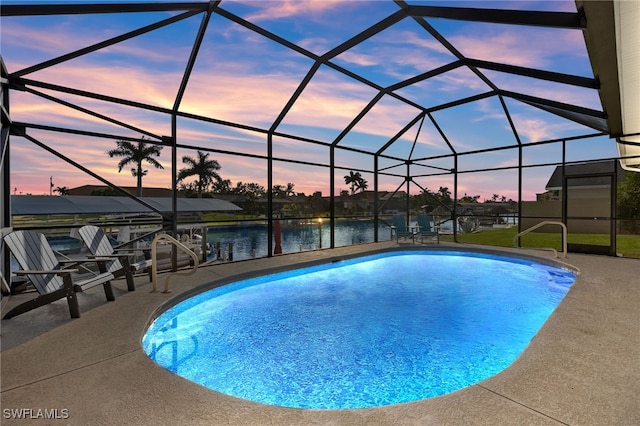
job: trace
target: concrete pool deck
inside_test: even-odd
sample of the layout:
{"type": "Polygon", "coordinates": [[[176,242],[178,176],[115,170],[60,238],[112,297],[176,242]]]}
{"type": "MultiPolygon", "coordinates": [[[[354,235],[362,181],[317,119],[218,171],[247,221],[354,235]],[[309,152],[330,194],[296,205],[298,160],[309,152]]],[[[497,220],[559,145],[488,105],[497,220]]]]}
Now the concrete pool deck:
{"type": "MultiPolygon", "coordinates": [[[[395,246],[390,241],[202,267],[192,276],[171,278],[171,294],[150,293],[151,285],[145,276],[136,277],[136,292],[127,292],[124,280],[114,281],[116,302],[106,302],[101,288],[79,296],[82,318],[70,320],[65,299],[8,320],[2,320],[0,347],[2,424],[141,425],[173,425],[192,424],[215,425],[550,425],[640,425],[640,260],[588,255],[570,254],[566,262],[580,269],[581,274],[563,301],[523,353],[509,368],[487,380],[448,395],[410,403],[370,409],[333,411],[290,409],[263,405],[235,398],[204,388],[165,370],[150,360],[142,350],[140,342],[146,326],[159,306],[170,299],[203,284],[243,273],[310,262],[395,246]],[[52,415],[60,418],[54,421],[35,418],[52,415]],[[29,419],[16,419],[19,414],[29,419]]],[[[509,252],[525,253],[549,259],[551,255],[546,252],[495,248],[509,252]]],[[[21,300],[22,295],[3,299],[2,312],[21,300]]]]}

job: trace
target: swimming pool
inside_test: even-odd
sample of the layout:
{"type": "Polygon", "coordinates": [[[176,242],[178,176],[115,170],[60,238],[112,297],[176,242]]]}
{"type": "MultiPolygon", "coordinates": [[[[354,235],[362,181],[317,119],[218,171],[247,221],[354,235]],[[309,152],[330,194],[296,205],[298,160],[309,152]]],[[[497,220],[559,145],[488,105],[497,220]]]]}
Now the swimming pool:
{"type": "Polygon", "coordinates": [[[223,393],[266,404],[289,407],[323,409],[353,409],[402,403],[446,394],[477,383],[502,371],[517,358],[562,299],[575,279],[574,272],[529,260],[482,253],[430,251],[394,251],[247,279],[198,294],[170,308],[156,318],[143,337],[143,348],[150,358],[167,369],[194,382],[223,393]]]}

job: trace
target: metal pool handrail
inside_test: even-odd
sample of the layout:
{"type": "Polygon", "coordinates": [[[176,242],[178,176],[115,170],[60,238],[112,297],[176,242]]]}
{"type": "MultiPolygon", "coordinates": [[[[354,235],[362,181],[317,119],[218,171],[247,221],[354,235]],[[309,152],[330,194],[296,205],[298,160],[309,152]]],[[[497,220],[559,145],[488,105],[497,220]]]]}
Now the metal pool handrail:
{"type": "MultiPolygon", "coordinates": [[[[513,247],[519,247],[516,243],[517,239],[522,236],[528,233],[545,225],[560,225],[562,228],[563,254],[563,258],[567,258],[567,228],[565,224],[561,222],[555,221],[543,221],[515,235],[513,239],[513,247]]],[[[558,254],[556,250],[552,248],[538,248],[543,249],[550,250],[554,252],[554,257],[558,258],[558,254]]]]}
{"type": "Polygon", "coordinates": [[[175,275],[182,275],[186,276],[193,275],[196,271],[199,265],[198,257],[192,250],[173,237],[167,234],[158,234],[153,240],[151,244],[152,274],[152,279],[153,287],[151,292],[157,292],[157,243],[161,240],[166,240],[188,254],[194,260],[194,266],[189,272],[174,272],[168,275],[165,280],[163,293],[169,293],[169,279],[175,275]]]}

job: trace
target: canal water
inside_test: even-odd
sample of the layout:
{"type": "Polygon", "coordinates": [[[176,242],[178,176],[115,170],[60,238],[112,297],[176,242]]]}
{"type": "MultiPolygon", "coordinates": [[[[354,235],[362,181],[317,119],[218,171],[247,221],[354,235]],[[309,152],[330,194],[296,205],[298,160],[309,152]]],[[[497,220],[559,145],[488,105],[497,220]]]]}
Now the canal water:
{"type": "MultiPolygon", "coordinates": [[[[268,255],[268,243],[267,226],[262,224],[243,224],[236,226],[209,228],[206,241],[216,247],[219,242],[222,253],[222,257],[229,256],[230,243],[234,261],[256,257],[264,257],[268,255]]],[[[316,221],[305,223],[281,220],[281,239],[282,253],[292,253],[330,247],[330,242],[331,233],[328,221],[320,223],[316,221]]],[[[372,220],[361,221],[335,222],[335,246],[338,247],[363,243],[374,242],[374,225],[372,220]]],[[[378,229],[378,241],[385,241],[391,239],[390,227],[380,222],[378,229]]],[[[217,257],[217,252],[212,255],[217,257]]]]}

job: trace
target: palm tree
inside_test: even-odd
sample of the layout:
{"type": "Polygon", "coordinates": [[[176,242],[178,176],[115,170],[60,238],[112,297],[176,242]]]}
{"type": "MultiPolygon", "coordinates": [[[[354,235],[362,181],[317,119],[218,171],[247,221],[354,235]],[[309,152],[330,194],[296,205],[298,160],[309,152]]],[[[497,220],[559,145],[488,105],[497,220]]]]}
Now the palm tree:
{"type": "Polygon", "coordinates": [[[295,195],[294,189],[295,185],[294,183],[288,182],[286,186],[285,191],[286,196],[290,197],[295,195]]]}
{"type": "Polygon", "coordinates": [[[136,166],[131,169],[132,176],[137,177],[137,196],[142,197],[142,177],[146,175],[148,170],[142,170],[142,163],[146,162],[159,169],[165,168],[153,157],[159,156],[163,147],[155,144],[145,142],[144,137],[135,144],[128,141],[120,140],[116,142],[118,147],[107,152],[110,157],[122,157],[122,159],[118,164],[118,173],[127,165],[132,164],[136,166]]]}
{"type": "Polygon", "coordinates": [[[294,190],[295,184],[288,182],[286,186],[286,187],[282,185],[275,185],[272,187],[272,191],[274,198],[282,198],[294,196],[295,194],[294,190]]]}
{"type": "Polygon", "coordinates": [[[440,187],[438,191],[437,195],[443,203],[449,205],[451,201],[451,193],[448,187],[440,187]]]}
{"type": "Polygon", "coordinates": [[[274,185],[272,188],[272,193],[274,198],[282,198],[286,195],[284,195],[285,191],[283,186],[279,184],[278,185],[274,185]]]}
{"type": "Polygon", "coordinates": [[[198,198],[202,198],[203,191],[215,180],[220,182],[221,178],[217,172],[221,167],[217,160],[208,160],[209,153],[204,153],[200,151],[197,151],[198,157],[197,159],[186,155],[182,157],[182,162],[190,167],[183,168],[179,171],[177,179],[179,182],[190,176],[197,176],[198,178],[195,182],[198,194],[198,198]]]}
{"type": "Polygon", "coordinates": [[[345,183],[350,186],[351,194],[352,196],[355,192],[355,191],[359,186],[360,182],[363,180],[361,175],[360,172],[349,171],[349,175],[344,175],[345,183]]]}
{"type": "Polygon", "coordinates": [[[367,180],[361,177],[359,181],[357,182],[356,187],[357,190],[363,192],[368,188],[368,184],[367,180]]]}
{"type": "Polygon", "coordinates": [[[52,191],[59,193],[60,196],[63,196],[68,195],[69,191],[69,188],[65,186],[61,187],[58,186],[57,188],[52,191]]]}

